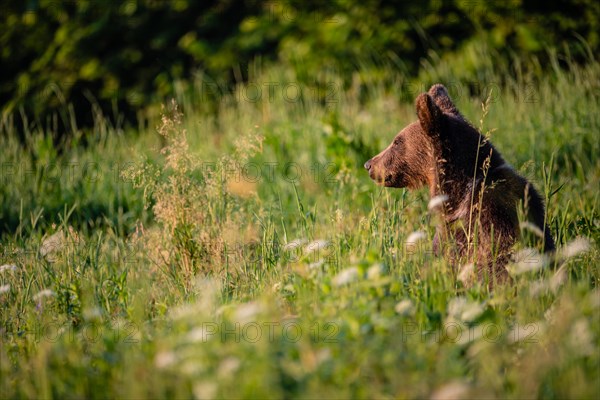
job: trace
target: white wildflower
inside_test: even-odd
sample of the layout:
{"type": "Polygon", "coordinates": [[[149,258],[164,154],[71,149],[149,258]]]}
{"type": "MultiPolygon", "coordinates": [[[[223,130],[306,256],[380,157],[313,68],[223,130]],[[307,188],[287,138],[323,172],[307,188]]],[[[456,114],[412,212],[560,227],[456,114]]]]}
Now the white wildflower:
{"type": "Polygon", "coordinates": [[[357,267],[351,267],[341,271],[334,277],[332,281],[335,286],[339,287],[350,283],[354,281],[358,278],[359,273],[357,267]]]}
{"type": "Polygon", "coordinates": [[[218,371],[218,375],[225,378],[230,377],[240,368],[241,362],[238,358],[234,357],[227,357],[222,360],[219,366],[218,371]]]}
{"type": "Polygon", "coordinates": [[[428,204],[428,211],[432,211],[440,207],[448,200],[448,196],[444,194],[440,195],[438,195],[430,199],[429,203],[428,204]]]}
{"type": "Polygon", "coordinates": [[[531,283],[529,288],[529,292],[533,297],[545,294],[549,292],[557,293],[558,289],[563,285],[567,278],[566,265],[563,265],[551,278],[547,279],[542,279],[535,281],[531,283]]]}
{"type": "Polygon", "coordinates": [[[6,264],[1,266],[0,267],[0,273],[2,273],[6,271],[15,271],[17,270],[17,266],[14,264],[6,264]]]}
{"type": "Polygon", "coordinates": [[[317,352],[316,357],[317,364],[320,364],[330,359],[331,359],[331,350],[328,348],[322,348],[317,352]]]}
{"type": "Polygon", "coordinates": [[[381,264],[377,263],[378,264],[373,264],[367,271],[367,275],[368,279],[373,279],[371,280],[377,279],[382,276],[383,271],[383,267],[381,264]]]}
{"type": "Polygon", "coordinates": [[[426,239],[427,236],[425,232],[421,231],[416,231],[414,232],[413,232],[407,237],[406,242],[408,244],[414,244],[422,240],[426,239]]]}
{"type": "Polygon", "coordinates": [[[406,316],[413,315],[415,310],[412,301],[408,299],[404,299],[395,305],[394,309],[398,314],[406,316]]]}
{"type": "Polygon", "coordinates": [[[165,351],[157,354],[155,358],[155,366],[160,369],[169,367],[179,360],[178,359],[178,358],[175,353],[174,353],[170,351],[165,351]]]}
{"type": "Polygon", "coordinates": [[[33,296],[33,299],[36,301],[43,298],[48,297],[55,296],[55,294],[52,290],[48,289],[44,289],[42,290],[33,296]]]}
{"type": "MultiPolygon", "coordinates": [[[[497,339],[496,335],[497,333],[496,329],[489,330],[490,325],[483,325],[480,324],[469,327],[462,325],[457,329],[461,329],[457,335],[458,339],[456,343],[463,345],[480,340],[482,337],[486,341],[493,341],[497,339]]],[[[454,334],[450,333],[452,335],[454,334]]]]}
{"type": "Polygon", "coordinates": [[[461,319],[466,322],[470,322],[475,320],[476,319],[483,313],[484,309],[484,308],[481,304],[475,303],[470,303],[467,308],[463,311],[461,315],[461,319]]]}
{"type": "Polygon", "coordinates": [[[529,286],[529,294],[534,297],[545,294],[549,292],[556,293],[565,282],[567,279],[567,265],[563,263],[563,266],[558,269],[550,279],[542,279],[532,282],[529,286]]]}
{"type": "Polygon", "coordinates": [[[446,384],[435,390],[435,391],[431,396],[431,400],[457,400],[464,399],[469,397],[469,386],[461,381],[453,381],[446,384]]]}
{"type": "Polygon", "coordinates": [[[559,252],[560,256],[566,259],[574,257],[585,252],[589,251],[591,244],[590,240],[582,237],[578,237],[564,246],[559,252]]]}
{"type": "Polygon", "coordinates": [[[323,265],[324,264],[324,260],[321,259],[317,261],[309,264],[308,266],[309,270],[316,270],[320,269],[323,265]]]}
{"type": "Polygon", "coordinates": [[[11,285],[8,284],[0,286],[0,294],[3,294],[9,292],[10,288],[10,286],[11,285]]]}
{"type": "Polygon", "coordinates": [[[193,329],[186,335],[186,339],[188,342],[195,343],[204,343],[208,341],[211,337],[214,334],[203,327],[197,327],[193,329]]]}
{"type": "Polygon", "coordinates": [[[290,242],[286,244],[283,248],[284,251],[292,251],[298,248],[304,244],[308,242],[307,241],[306,239],[295,239],[290,242]]]}
{"type": "Polygon", "coordinates": [[[536,249],[532,248],[526,248],[517,252],[514,257],[515,262],[507,267],[509,273],[514,276],[522,274],[528,272],[540,270],[543,267],[549,262],[546,256],[539,253],[536,249]]]}
{"type": "Polygon", "coordinates": [[[484,312],[485,308],[482,304],[475,302],[470,302],[464,297],[457,297],[452,299],[449,303],[448,308],[448,315],[461,321],[466,322],[471,322],[475,320],[484,312]]]}
{"type": "Polygon", "coordinates": [[[235,312],[235,319],[241,323],[254,321],[256,316],[262,311],[262,307],[259,303],[255,302],[251,302],[243,304],[238,306],[235,312]]]}
{"type": "Polygon", "coordinates": [[[536,280],[529,285],[529,293],[532,297],[536,297],[540,295],[542,295],[546,293],[550,290],[550,286],[548,281],[544,280],[536,280]]]}
{"type": "Polygon", "coordinates": [[[330,243],[328,241],[324,240],[317,240],[310,242],[304,249],[304,253],[307,254],[311,254],[311,253],[320,251],[324,249],[327,249],[330,243]]]}

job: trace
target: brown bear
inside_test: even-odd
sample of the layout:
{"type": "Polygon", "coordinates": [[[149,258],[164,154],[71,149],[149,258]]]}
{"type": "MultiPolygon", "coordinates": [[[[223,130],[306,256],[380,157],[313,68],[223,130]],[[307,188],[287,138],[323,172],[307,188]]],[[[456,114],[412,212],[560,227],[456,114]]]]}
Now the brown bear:
{"type": "Polygon", "coordinates": [[[456,108],[443,85],[437,83],[426,93],[419,94],[416,101],[417,122],[412,123],[399,132],[387,148],[364,164],[372,180],[387,187],[416,189],[425,186],[429,188],[431,198],[445,199],[441,210],[444,223],[438,227],[433,244],[435,253],[451,251],[454,262],[475,262],[480,279],[486,275],[499,280],[507,276],[505,266],[510,259],[512,246],[520,235],[518,208],[521,203],[528,218],[539,230],[538,234],[542,236],[544,252],[554,250],[554,242],[545,221],[544,202],[532,185],[509,166],[494,147],[456,108]]]}

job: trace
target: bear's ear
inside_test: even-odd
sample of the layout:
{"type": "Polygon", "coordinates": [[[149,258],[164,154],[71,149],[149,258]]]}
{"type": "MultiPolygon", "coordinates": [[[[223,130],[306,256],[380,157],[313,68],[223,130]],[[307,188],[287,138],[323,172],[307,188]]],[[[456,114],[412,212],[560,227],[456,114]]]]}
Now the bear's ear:
{"type": "Polygon", "coordinates": [[[453,103],[450,97],[446,88],[441,84],[434,84],[430,89],[428,93],[433,99],[436,104],[442,111],[446,113],[451,114],[462,119],[464,119],[456,107],[453,103]]]}
{"type": "Polygon", "coordinates": [[[443,114],[439,107],[435,103],[432,97],[426,93],[421,93],[416,100],[416,109],[418,118],[422,128],[429,136],[438,136],[442,134],[443,114]]]}

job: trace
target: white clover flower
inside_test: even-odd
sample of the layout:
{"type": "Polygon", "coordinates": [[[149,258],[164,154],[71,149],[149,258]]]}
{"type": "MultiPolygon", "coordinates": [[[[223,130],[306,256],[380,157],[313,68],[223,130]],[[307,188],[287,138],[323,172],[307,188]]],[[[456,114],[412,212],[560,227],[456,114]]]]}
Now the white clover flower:
{"type": "Polygon", "coordinates": [[[341,271],[334,277],[332,281],[334,286],[339,287],[350,283],[356,280],[359,275],[357,267],[351,267],[341,271]]]}
{"type": "Polygon", "coordinates": [[[536,249],[532,248],[528,248],[518,251],[514,257],[516,262],[506,267],[509,273],[514,276],[522,274],[528,272],[540,270],[542,268],[548,263],[548,258],[544,255],[540,254],[536,249]]]}
{"type": "Polygon", "coordinates": [[[10,288],[10,286],[11,285],[8,284],[0,286],[0,294],[3,294],[9,292],[10,288]]]}
{"type": "Polygon", "coordinates": [[[255,302],[250,302],[243,304],[239,305],[235,311],[234,315],[236,320],[240,322],[248,322],[253,321],[258,314],[262,312],[263,307],[259,303],[255,302]]]}
{"type": "Polygon", "coordinates": [[[212,333],[207,331],[204,327],[197,327],[193,329],[186,335],[186,341],[193,343],[204,343],[208,341],[211,337],[212,333]]]}
{"type": "Polygon", "coordinates": [[[564,246],[559,253],[561,257],[566,259],[571,258],[583,253],[588,252],[591,246],[591,242],[588,238],[578,237],[564,246]]]}
{"type": "Polygon", "coordinates": [[[325,240],[317,240],[310,242],[304,249],[304,253],[306,254],[310,254],[314,252],[320,251],[327,248],[329,246],[330,242],[325,240]]]}
{"type": "Polygon", "coordinates": [[[323,266],[324,264],[324,260],[321,259],[317,261],[309,264],[308,266],[309,270],[317,270],[323,266]]]}
{"type": "Polygon", "coordinates": [[[230,356],[223,359],[219,365],[218,370],[218,375],[225,377],[229,377],[233,375],[237,371],[241,365],[241,361],[236,357],[230,356]]]}
{"type": "Polygon", "coordinates": [[[382,265],[378,263],[371,265],[367,271],[367,278],[372,280],[380,278],[382,275],[384,270],[382,265]]]}
{"type": "Polygon", "coordinates": [[[529,293],[532,297],[536,297],[540,295],[542,295],[550,290],[550,285],[548,281],[544,280],[536,280],[529,285],[529,293]]]}
{"type": "Polygon", "coordinates": [[[411,300],[407,299],[404,299],[395,305],[394,309],[398,314],[406,316],[415,314],[414,313],[414,306],[411,300]]]}
{"type": "Polygon", "coordinates": [[[330,359],[331,359],[331,350],[328,348],[322,348],[317,352],[316,357],[317,364],[320,364],[330,359]]]}
{"type": "Polygon", "coordinates": [[[36,301],[43,298],[48,297],[55,296],[55,294],[52,290],[48,289],[44,289],[42,290],[33,296],[33,299],[36,301]]]}
{"type": "Polygon", "coordinates": [[[448,200],[448,196],[444,194],[440,195],[438,195],[430,199],[429,203],[428,204],[428,210],[431,211],[435,210],[439,208],[448,200]]]}
{"type": "Polygon", "coordinates": [[[285,245],[284,244],[283,250],[286,251],[292,251],[298,248],[304,244],[308,242],[307,241],[306,239],[295,239],[293,240],[285,245]]]}
{"type": "Polygon", "coordinates": [[[413,232],[407,237],[406,242],[408,244],[413,244],[425,239],[426,239],[427,235],[424,231],[417,231],[413,232]]]}
{"type": "Polygon", "coordinates": [[[459,315],[462,310],[466,305],[468,301],[465,297],[459,296],[461,297],[456,297],[451,299],[448,304],[447,311],[449,315],[459,315]]]}
{"type": "Polygon", "coordinates": [[[1,266],[0,267],[0,273],[2,273],[6,271],[15,271],[17,270],[17,266],[14,264],[6,264],[1,266]]]}
{"type": "Polygon", "coordinates": [[[475,320],[483,313],[485,308],[481,304],[475,303],[469,303],[468,305],[463,311],[460,316],[462,321],[466,322],[470,322],[475,320]]]}
{"type": "Polygon", "coordinates": [[[456,297],[451,300],[448,305],[448,315],[461,321],[466,322],[471,322],[475,320],[484,312],[485,308],[482,304],[475,302],[470,302],[464,297],[456,297]]]}

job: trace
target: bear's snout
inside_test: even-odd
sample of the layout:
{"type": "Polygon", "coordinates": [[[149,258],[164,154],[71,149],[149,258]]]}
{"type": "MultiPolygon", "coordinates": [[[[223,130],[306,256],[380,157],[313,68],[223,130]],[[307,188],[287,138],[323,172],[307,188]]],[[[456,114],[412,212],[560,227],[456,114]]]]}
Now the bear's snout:
{"type": "Polygon", "coordinates": [[[381,164],[380,154],[370,159],[364,163],[364,167],[368,172],[369,177],[373,180],[378,184],[382,185],[386,185],[390,175],[386,170],[382,168],[382,162],[381,164]],[[388,179],[386,179],[386,175],[388,175],[388,179]]]}

